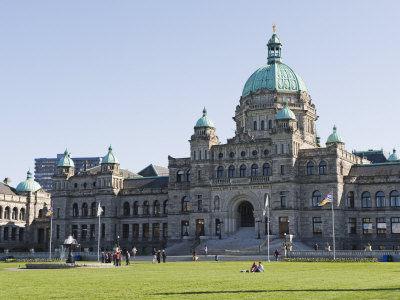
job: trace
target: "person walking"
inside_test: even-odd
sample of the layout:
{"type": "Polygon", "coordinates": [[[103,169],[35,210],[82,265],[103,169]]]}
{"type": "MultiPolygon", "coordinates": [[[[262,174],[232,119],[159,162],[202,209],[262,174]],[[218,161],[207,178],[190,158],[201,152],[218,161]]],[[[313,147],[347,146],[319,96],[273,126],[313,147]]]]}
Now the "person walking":
{"type": "Polygon", "coordinates": [[[274,255],[276,259],[277,262],[278,260],[278,256],[279,258],[280,253],[278,249],[276,249],[274,253],[274,255]]]}
{"type": "Polygon", "coordinates": [[[161,250],[158,250],[157,253],[157,262],[160,263],[161,261],[161,250]]]}
{"type": "Polygon", "coordinates": [[[157,257],[156,256],[157,252],[156,248],[153,248],[152,255],[153,256],[152,263],[154,264],[156,261],[157,257]]]}
{"type": "Polygon", "coordinates": [[[137,251],[137,247],[136,249],[135,245],[132,249],[133,258],[135,259],[137,251]]]}
{"type": "Polygon", "coordinates": [[[163,249],[162,254],[163,263],[166,263],[166,257],[167,259],[166,251],[167,250],[163,249]]]}
{"type": "Polygon", "coordinates": [[[128,250],[127,249],[125,253],[126,265],[129,265],[130,263],[130,254],[128,250]]]}
{"type": "Polygon", "coordinates": [[[204,245],[204,251],[206,258],[208,255],[208,249],[207,245],[204,245]]]}

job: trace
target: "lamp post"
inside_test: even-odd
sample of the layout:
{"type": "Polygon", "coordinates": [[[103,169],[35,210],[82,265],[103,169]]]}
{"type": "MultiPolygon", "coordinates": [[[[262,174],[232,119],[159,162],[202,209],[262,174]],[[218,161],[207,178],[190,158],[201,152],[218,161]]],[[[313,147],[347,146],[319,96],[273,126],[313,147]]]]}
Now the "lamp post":
{"type": "Polygon", "coordinates": [[[118,249],[120,246],[119,241],[120,237],[118,234],[117,239],[117,243],[118,249]]]}
{"type": "Polygon", "coordinates": [[[260,239],[260,222],[262,222],[259,218],[257,221],[256,219],[256,223],[259,225],[257,225],[258,231],[258,235],[257,239],[260,239]]]}

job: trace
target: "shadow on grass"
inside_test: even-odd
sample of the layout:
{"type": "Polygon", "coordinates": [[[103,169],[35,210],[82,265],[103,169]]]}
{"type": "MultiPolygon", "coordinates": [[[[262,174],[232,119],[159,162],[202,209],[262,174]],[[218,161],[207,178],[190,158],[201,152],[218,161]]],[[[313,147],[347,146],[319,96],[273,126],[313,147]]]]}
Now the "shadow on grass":
{"type": "Polygon", "coordinates": [[[213,294],[223,294],[228,293],[226,294],[243,293],[267,293],[290,292],[370,292],[389,291],[393,291],[400,290],[400,287],[396,288],[390,288],[358,289],[302,289],[293,289],[271,290],[248,290],[226,291],[208,291],[178,292],[156,293],[153,295],[162,295],[166,296],[175,295],[190,295],[213,294]]]}

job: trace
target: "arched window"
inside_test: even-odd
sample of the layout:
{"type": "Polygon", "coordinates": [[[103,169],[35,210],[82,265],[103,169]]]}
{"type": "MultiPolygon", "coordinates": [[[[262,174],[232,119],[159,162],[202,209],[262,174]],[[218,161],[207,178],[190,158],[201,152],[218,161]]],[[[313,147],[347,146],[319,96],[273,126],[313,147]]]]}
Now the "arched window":
{"type": "Polygon", "coordinates": [[[257,121],[254,121],[253,124],[253,129],[256,130],[257,130],[257,121]]]}
{"type": "Polygon", "coordinates": [[[38,212],[38,218],[43,218],[43,209],[40,209],[38,212]]]}
{"type": "Polygon", "coordinates": [[[163,214],[168,214],[168,200],[165,200],[163,203],[163,214]]]}
{"type": "Polygon", "coordinates": [[[350,208],[354,208],[354,193],[355,192],[352,191],[348,192],[347,197],[347,206],[350,208]]]}
{"type": "Polygon", "coordinates": [[[184,172],[181,170],[180,169],[177,173],[177,181],[178,183],[183,182],[183,178],[184,172]]]}
{"type": "Polygon", "coordinates": [[[258,176],[258,166],[257,164],[253,164],[251,167],[251,176],[258,176]]]}
{"type": "Polygon", "coordinates": [[[376,194],[376,207],[384,207],[386,206],[385,195],[382,191],[378,191],[376,194]]]}
{"type": "Polygon", "coordinates": [[[393,207],[399,207],[400,205],[400,196],[398,191],[396,190],[395,190],[390,193],[390,205],[393,207]]]}
{"type": "Polygon", "coordinates": [[[186,173],[186,180],[187,182],[191,182],[191,173],[190,168],[186,173]]]}
{"type": "Polygon", "coordinates": [[[232,164],[230,167],[229,165],[228,172],[228,177],[231,178],[235,177],[235,168],[232,164]]]}
{"type": "Polygon", "coordinates": [[[307,175],[313,175],[314,173],[314,163],[312,162],[308,162],[307,164],[307,168],[306,172],[307,170],[307,175]]]}
{"type": "Polygon", "coordinates": [[[92,202],[91,205],[91,216],[96,216],[97,214],[97,209],[96,209],[97,207],[96,202],[92,202]]]}
{"type": "Polygon", "coordinates": [[[217,169],[217,178],[223,178],[224,176],[224,168],[223,166],[219,166],[217,169]]]}
{"type": "Polygon", "coordinates": [[[265,122],[263,119],[261,122],[261,128],[259,129],[264,130],[265,130],[265,122]]]}
{"type": "Polygon", "coordinates": [[[4,213],[4,219],[10,219],[10,207],[6,207],[4,213]]]}
{"type": "Polygon", "coordinates": [[[76,203],[73,204],[72,214],[74,217],[78,217],[79,215],[79,213],[78,204],[76,203]]]}
{"type": "Polygon", "coordinates": [[[135,201],[133,207],[133,213],[134,215],[138,215],[139,205],[138,206],[138,201],[135,201]]]}
{"type": "Polygon", "coordinates": [[[325,161],[321,161],[319,165],[319,175],[326,175],[327,173],[327,163],[325,161]]]}
{"type": "Polygon", "coordinates": [[[87,217],[88,215],[88,205],[87,203],[83,203],[82,206],[82,216],[87,217]]]}
{"type": "Polygon", "coordinates": [[[265,163],[263,166],[263,176],[271,176],[271,168],[269,163],[265,163]]]}
{"type": "Polygon", "coordinates": [[[25,209],[23,208],[21,208],[19,215],[19,220],[25,220],[25,209]]]}
{"type": "Polygon", "coordinates": [[[318,206],[319,203],[321,203],[321,193],[318,191],[314,191],[312,195],[312,206],[318,206]]]}
{"type": "Polygon", "coordinates": [[[240,166],[240,177],[246,177],[246,167],[244,164],[240,166]]]}
{"type": "Polygon", "coordinates": [[[364,208],[368,208],[372,207],[371,197],[369,192],[363,192],[361,197],[362,203],[362,207],[364,208]]]}
{"type": "Polygon", "coordinates": [[[214,209],[215,211],[219,211],[220,209],[220,200],[219,196],[215,196],[214,201],[214,209]]]}
{"type": "Polygon", "coordinates": [[[160,202],[157,200],[155,200],[153,204],[154,208],[154,213],[155,215],[159,215],[161,213],[161,209],[160,202]]]}
{"type": "Polygon", "coordinates": [[[12,211],[12,218],[13,220],[17,220],[18,216],[18,210],[15,206],[12,211]]]}
{"type": "Polygon", "coordinates": [[[148,201],[144,201],[143,206],[143,215],[149,215],[150,213],[150,208],[149,203],[148,201]]]}
{"type": "Polygon", "coordinates": [[[190,210],[190,201],[189,197],[185,196],[184,198],[183,196],[182,203],[182,211],[185,212],[189,212],[190,210]]]}
{"type": "Polygon", "coordinates": [[[130,214],[130,206],[129,202],[124,202],[123,207],[123,215],[125,216],[129,216],[130,214]]]}
{"type": "Polygon", "coordinates": [[[269,120],[268,122],[269,126],[268,124],[269,129],[272,129],[273,125],[272,127],[272,120],[269,120]]]}

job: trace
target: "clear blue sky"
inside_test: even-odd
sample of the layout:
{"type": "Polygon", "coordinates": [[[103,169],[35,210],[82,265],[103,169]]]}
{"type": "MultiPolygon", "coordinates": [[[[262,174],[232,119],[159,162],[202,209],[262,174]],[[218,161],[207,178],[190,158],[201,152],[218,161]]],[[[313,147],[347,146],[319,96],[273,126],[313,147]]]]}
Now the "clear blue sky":
{"type": "Polygon", "coordinates": [[[319,115],[317,127],[324,143],[335,123],[349,150],[383,149],[391,152],[393,147],[399,148],[399,118],[400,22],[398,1],[149,1],[0,1],[0,108],[1,128],[0,179],[10,177],[14,186],[25,179],[27,168],[34,169],[34,157],[54,157],[68,147],[73,156],[104,156],[110,143],[121,163],[121,167],[137,172],[150,163],[167,166],[167,156],[184,157],[189,155],[189,139],[205,105],[222,142],[233,136],[235,127],[232,118],[244,84],[253,71],[265,64],[267,57],[266,44],[272,32],[271,25],[276,22],[279,37],[283,43],[283,61],[299,73],[305,81],[319,115]]]}

